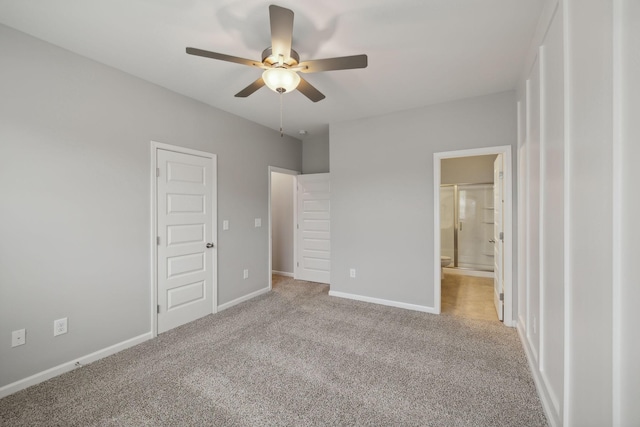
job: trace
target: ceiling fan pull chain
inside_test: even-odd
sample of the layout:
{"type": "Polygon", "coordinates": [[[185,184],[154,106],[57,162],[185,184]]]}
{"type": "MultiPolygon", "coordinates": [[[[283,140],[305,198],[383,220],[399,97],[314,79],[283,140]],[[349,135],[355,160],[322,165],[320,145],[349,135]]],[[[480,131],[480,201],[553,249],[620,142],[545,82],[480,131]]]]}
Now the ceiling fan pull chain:
{"type": "Polygon", "coordinates": [[[280,130],[281,138],[283,138],[283,103],[282,98],[283,92],[280,92],[280,130]]]}

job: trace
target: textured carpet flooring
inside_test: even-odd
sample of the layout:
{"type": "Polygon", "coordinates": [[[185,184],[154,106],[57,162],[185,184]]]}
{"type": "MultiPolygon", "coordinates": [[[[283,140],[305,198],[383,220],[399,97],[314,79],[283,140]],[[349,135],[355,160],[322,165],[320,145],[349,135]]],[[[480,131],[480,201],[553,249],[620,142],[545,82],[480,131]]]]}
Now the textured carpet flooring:
{"type": "Polygon", "coordinates": [[[281,279],[270,293],[163,334],[155,339],[78,369],[0,400],[0,426],[257,426],[279,425],[302,426],[320,425],[325,426],[547,426],[546,421],[515,330],[505,327],[501,323],[458,318],[450,315],[438,316],[330,297],[325,285],[281,279]]]}

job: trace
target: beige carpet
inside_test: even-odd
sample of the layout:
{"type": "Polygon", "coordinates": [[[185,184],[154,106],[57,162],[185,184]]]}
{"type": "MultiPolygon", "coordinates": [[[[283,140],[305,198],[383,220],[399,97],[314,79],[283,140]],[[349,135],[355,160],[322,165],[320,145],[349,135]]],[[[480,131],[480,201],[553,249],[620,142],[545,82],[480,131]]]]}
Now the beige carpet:
{"type": "Polygon", "coordinates": [[[7,426],[345,426],[547,426],[516,331],[496,322],[472,320],[448,315],[439,316],[336,298],[328,296],[328,286],[286,279],[276,283],[273,292],[168,332],[155,339],[0,400],[0,425],[7,426]]]}

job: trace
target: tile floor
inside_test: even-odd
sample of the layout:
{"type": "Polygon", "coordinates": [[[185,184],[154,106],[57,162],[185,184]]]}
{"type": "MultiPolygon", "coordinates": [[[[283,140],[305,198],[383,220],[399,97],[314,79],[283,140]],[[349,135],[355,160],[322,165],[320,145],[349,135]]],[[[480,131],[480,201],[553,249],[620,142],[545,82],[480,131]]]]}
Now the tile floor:
{"type": "Polygon", "coordinates": [[[466,276],[455,274],[449,274],[445,272],[441,287],[441,312],[444,313],[474,319],[498,321],[493,299],[493,278],[489,278],[466,276]]]}

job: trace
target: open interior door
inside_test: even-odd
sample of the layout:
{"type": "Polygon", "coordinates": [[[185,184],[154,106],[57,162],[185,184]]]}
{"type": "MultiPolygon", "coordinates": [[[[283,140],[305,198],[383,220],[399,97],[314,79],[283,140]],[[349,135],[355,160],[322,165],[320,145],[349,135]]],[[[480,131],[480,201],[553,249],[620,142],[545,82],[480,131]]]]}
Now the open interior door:
{"type": "Polygon", "coordinates": [[[504,199],[504,177],[503,154],[498,154],[494,162],[494,185],[493,189],[494,211],[494,232],[491,240],[494,244],[494,302],[499,320],[504,322],[504,274],[503,259],[504,237],[503,221],[504,199]]]}
{"type": "Polygon", "coordinates": [[[296,242],[297,251],[294,269],[296,279],[329,284],[330,280],[330,175],[326,173],[319,174],[297,175],[297,219],[296,242]]]}

